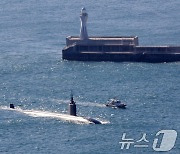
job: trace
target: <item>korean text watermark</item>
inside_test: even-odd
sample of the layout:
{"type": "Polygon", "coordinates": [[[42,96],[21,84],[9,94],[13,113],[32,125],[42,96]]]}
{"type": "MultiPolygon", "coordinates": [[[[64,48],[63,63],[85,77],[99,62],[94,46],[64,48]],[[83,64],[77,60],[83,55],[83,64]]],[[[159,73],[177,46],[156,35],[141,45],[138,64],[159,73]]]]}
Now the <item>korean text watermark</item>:
{"type": "Polygon", "coordinates": [[[120,142],[119,142],[121,146],[121,149],[127,149],[127,150],[133,147],[134,148],[151,148],[155,151],[169,151],[174,147],[176,140],[177,136],[177,132],[174,130],[161,130],[157,132],[152,142],[151,143],[148,139],[147,141],[147,135],[145,132],[138,140],[132,139],[134,138],[129,138],[127,137],[127,133],[123,133],[122,137],[120,142]]]}

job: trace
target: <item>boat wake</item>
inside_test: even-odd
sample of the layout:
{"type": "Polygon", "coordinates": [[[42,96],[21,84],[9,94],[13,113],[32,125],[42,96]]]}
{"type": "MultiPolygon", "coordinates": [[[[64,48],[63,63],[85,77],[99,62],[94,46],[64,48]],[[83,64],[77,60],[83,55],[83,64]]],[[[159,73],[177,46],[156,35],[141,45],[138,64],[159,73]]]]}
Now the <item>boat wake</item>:
{"type": "MultiPolygon", "coordinates": [[[[78,124],[95,124],[87,119],[89,118],[84,117],[76,116],[74,116],[70,115],[61,113],[57,113],[48,111],[35,110],[31,109],[33,110],[25,110],[17,107],[16,109],[12,109],[5,106],[4,107],[0,107],[0,109],[4,110],[8,110],[15,111],[25,114],[32,117],[38,117],[49,118],[58,119],[63,121],[72,122],[78,124]]],[[[97,120],[101,122],[101,124],[108,124],[109,122],[110,121],[97,120]]]]}
{"type": "MultiPolygon", "coordinates": [[[[97,107],[107,107],[103,104],[91,102],[84,102],[78,101],[75,103],[82,106],[86,106],[97,107]]],[[[60,104],[68,104],[69,102],[69,100],[53,99],[51,99],[52,101],[60,104]]]]}

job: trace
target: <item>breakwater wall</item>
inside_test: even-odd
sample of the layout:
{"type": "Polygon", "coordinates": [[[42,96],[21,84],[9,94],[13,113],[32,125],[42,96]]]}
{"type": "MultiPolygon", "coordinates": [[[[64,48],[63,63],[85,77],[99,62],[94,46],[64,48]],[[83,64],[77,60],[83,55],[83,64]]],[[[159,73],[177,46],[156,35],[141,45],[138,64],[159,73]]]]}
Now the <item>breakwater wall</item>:
{"type": "Polygon", "coordinates": [[[144,46],[124,45],[83,45],[73,44],[73,45],[65,47],[62,51],[62,58],[67,60],[88,61],[110,61],[123,62],[127,61],[132,62],[150,62],[154,63],[163,62],[171,62],[180,61],[180,46],[144,46]]]}

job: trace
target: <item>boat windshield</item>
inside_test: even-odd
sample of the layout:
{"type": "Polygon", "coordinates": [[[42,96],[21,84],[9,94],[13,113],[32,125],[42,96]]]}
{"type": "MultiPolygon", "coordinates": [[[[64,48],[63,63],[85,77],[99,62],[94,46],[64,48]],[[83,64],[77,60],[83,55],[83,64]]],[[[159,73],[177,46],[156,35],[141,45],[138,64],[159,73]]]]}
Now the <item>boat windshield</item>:
{"type": "Polygon", "coordinates": [[[121,103],[121,101],[120,100],[116,100],[116,103],[121,103]]]}
{"type": "Polygon", "coordinates": [[[122,102],[120,100],[112,99],[111,98],[109,102],[112,104],[120,104],[122,102]]]}

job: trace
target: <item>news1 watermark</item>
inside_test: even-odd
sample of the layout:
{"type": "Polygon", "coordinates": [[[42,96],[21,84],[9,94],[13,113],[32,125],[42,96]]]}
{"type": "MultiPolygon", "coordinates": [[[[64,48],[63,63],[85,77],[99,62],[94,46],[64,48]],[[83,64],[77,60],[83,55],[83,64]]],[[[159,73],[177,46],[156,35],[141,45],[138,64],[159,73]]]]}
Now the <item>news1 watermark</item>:
{"type": "Polygon", "coordinates": [[[131,148],[151,148],[155,151],[164,152],[172,150],[175,144],[177,137],[177,131],[173,130],[159,130],[154,137],[155,138],[151,141],[148,140],[148,134],[144,133],[143,132],[138,140],[129,137],[127,133],[123,133],[122,136],[121,141],[118,143],[121,145],[121,149],[123,149],[127,150],[131,148]]]}

